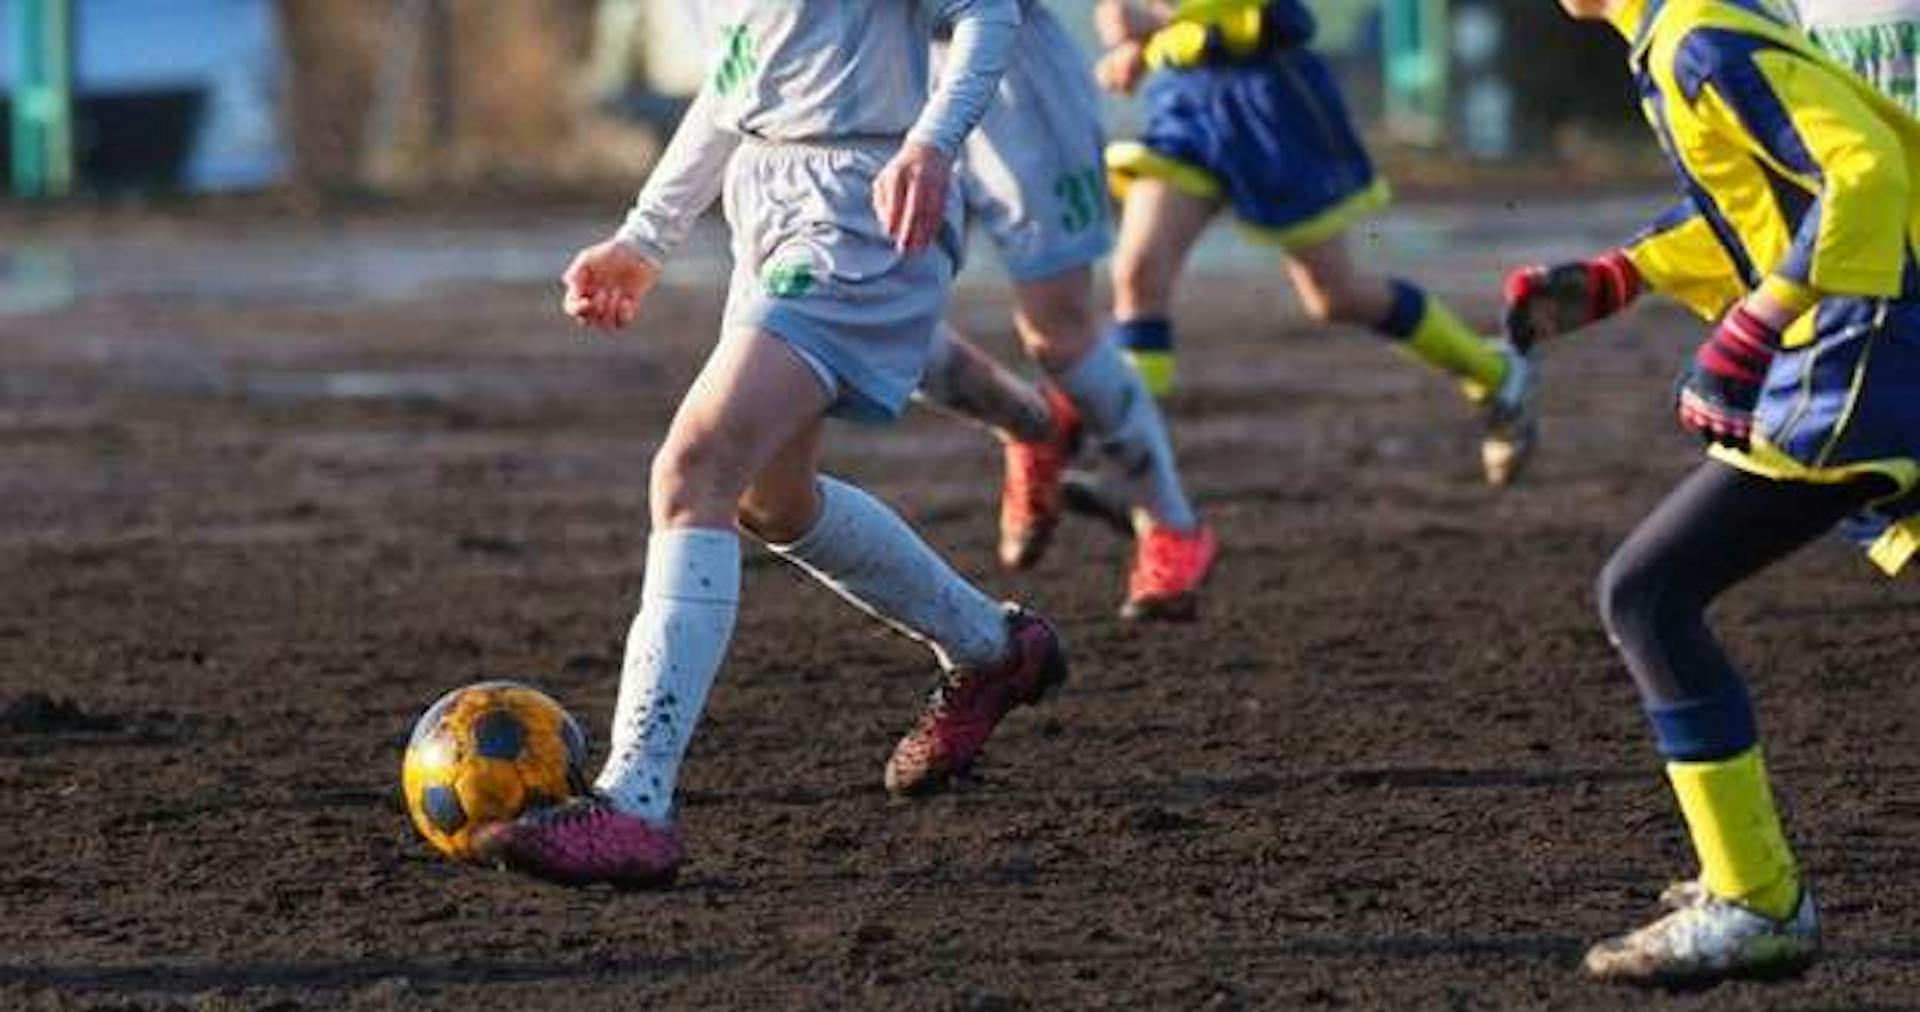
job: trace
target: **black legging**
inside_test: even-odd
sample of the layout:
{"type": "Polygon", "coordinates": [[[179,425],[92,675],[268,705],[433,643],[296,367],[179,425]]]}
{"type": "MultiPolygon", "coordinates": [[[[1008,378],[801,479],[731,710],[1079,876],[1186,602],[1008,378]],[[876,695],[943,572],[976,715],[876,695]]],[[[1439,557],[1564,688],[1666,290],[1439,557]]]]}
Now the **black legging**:
{"type": "Polygon", "coordinates": [[[1877,478],[1832,486],[1769,480],[1711,460],[1683,481],[1626,539],[1602,571],[1597,590],[1604,622],[1648,702],[1662,704],[1719,695],[1739,682],[1739,676],[1703,619],[1706,608],[1720,593],[1811,542],[1888,490],[1889,484],[1877,478]]]}

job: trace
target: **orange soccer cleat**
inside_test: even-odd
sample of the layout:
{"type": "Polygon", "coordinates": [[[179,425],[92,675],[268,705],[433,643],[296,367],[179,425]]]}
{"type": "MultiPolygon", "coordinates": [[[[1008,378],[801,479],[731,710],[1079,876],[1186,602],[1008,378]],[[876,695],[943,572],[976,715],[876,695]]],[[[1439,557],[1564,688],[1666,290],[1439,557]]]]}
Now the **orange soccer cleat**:
{"type": "Polygon", "coordinates": [[[1002,566],[1021,571],[1037,564],[1044,555],[1062,513],[1062,474],[1078,448],[1081,435],[1081,422],[1076,408],[1065,394],[1049,384],[1042,387],[1051,412],[1051,431],[1046,439],[1032,443],[1014,442],[1005,444],[1005,474],[1001,498],[999,556],[1002,566]]]}
{"type": "Polygon", "coordinates": [[[1187,532],[1161,527],[1150,530],[1138,540],[1127,600],[1122,607],[1120,617],[1131,620],[1153,619],[1175,621],[1192,620],[1197,614],[1199,589],[1211,572],[1217,553],[1217,540],[1211,529],[1203,526],[1187,532]]]}

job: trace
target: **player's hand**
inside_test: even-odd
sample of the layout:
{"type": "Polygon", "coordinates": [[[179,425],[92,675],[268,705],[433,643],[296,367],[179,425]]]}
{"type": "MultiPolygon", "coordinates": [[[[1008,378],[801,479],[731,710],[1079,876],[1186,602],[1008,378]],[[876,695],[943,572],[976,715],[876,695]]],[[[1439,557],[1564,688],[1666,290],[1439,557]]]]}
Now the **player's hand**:
{"type": "Polygon", "coordinates": [[[609,330],[621,328],[632,322],[658,278],[659,266],[622,242],[610,240],[579,251],[563,275],[563,311],[582,325],[609,330]]]}
{"type": "Polygon", "coordinates": [[[1527,353],[1538,341],[1568,333],[1621,311],[1639,295],[1641,277],[1623,252],[1615,251],[1593,260],[1522,268],[1509,273],[1504,286],[1504,328],[1509,339],[1520,350],[1527,353]]]}
{"type": "Polygon", "coordinates": [[[1682,427],[1711,443],[1746,449],[1750,444],[1754,413],[1781,335],[1768,323],[1742,303],[1731,310],[1707,342],[1702,344],[1685,372],[1679,388],[1677,410],[1682,427]]]}
{"type": "Polygon", "coordinates": [[[899,251],[912,252],[928,247],[937,237],[945,221],[947,195],[953,172],[953,160],[935,147],[908,140],[875,178],[873,205],[886,233],[899,251]]]}
{"type": "Polygon", "coordinates": [[[1121,95],[1131,95],[1147,73],[1144,44],[1135,40],[1121,42],[1107,50],[1099,59],[1094,68],[1095,76],[1101,87],[1110,92],[1121,95]]]}
{"type": "Polygon", "coordinates": [[[1100,0],[1094,8],[1094,25],[1097,37],[1102,46],[1110,48],[1128,41],[1144,41],[1157,27],[1152,17],[1129,0],[1100,0]]]}

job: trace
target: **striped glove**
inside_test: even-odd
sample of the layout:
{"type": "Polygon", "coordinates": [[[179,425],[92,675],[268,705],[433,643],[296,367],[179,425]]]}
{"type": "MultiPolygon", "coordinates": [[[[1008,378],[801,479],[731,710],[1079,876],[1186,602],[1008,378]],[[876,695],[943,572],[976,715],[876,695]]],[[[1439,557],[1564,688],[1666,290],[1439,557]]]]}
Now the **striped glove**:
{"type": "Polygon", "coordinates": [[[1780,346],[1780,334],[1743,305],[1736,305],[1697,351],[1680,384],[1677,410],[1681,426],[1711,443],[1747,449],[1752,435],[1753,414],[1766,380],[1767,371],[1780,346]]]}
{"type": "Polygon", "coordinates": [[[1615,250],[1593,260],[1517,269],[1507,276],[1504,288],[1506,333],[1514,345],[1525,353],[1539,340],[1567,333],[1622,311],[1642,293],[1642,277],[1623,251],[1615,250]]]}

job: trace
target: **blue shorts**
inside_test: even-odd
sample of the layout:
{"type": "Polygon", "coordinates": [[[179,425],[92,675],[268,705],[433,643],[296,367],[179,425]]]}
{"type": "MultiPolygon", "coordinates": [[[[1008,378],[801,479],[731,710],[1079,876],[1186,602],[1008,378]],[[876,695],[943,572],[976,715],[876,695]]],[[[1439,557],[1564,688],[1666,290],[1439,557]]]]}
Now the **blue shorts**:
{"type": "Polygon", "coordinates": [[[1889,494],[1844,528],[1884,570],[1897,573],[1920,549],[1920,301],[1830,297],[1817,305],[1808,334],[1797,327],[1789,331],[1788,342],[1802,341],[1776,356],[1755,414],[1755,446],[1746,452],[1715,448],[1716,457],[1750,472],[1782,480],[1838,483],[1875,475],[1888,481],[1889,494]]]}
{"type": "Polygon", "coordinates": [[[1390,195],[1360,140],[1328,66],[1309,50],[1294,46],[1250,62],[1155,72],[1145,85],[1146,125],[1142,139],[1109,147],[1108,170],[1117,191],[1138,176],[1161,179],[1188,194],[1224,202],[1254,234],[1290,248],[1322,243],[1387,203],[1390,195]]]}

